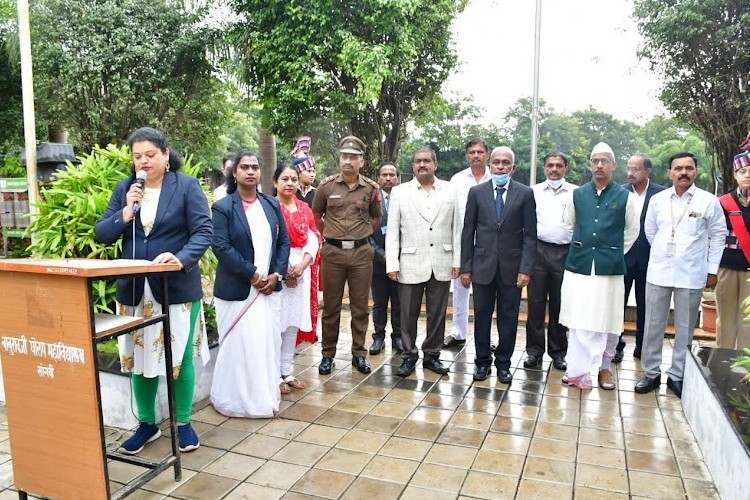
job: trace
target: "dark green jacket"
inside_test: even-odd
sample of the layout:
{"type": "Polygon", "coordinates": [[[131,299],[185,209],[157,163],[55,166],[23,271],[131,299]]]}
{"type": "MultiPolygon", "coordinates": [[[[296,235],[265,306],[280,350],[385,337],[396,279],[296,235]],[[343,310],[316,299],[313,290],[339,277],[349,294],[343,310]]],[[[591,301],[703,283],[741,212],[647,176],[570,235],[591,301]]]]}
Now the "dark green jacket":
{"type": "Polygon", "coordinates": [[[592,262],[595,262],[595,273],[600,276],[613,275],[624,275],[626,270],[623,250],[626,208],[629,191],[612,181],[598,196],[594,185],[591,181],[573,192],[573,201],[576,220],[571,244],[566,263],[566,269],[577,274],[591,275],[592,262]]]}

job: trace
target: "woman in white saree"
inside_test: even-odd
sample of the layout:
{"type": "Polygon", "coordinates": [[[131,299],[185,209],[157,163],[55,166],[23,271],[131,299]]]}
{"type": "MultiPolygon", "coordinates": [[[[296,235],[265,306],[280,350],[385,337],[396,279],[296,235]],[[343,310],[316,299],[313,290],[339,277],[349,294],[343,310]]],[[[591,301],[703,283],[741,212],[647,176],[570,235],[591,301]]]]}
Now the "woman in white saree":
{"type": "Polygon", "coordinates": [[[228,181],[227,196],[213,205],[214,236],[212,246],[218,260],[214,290],[220,346],[215,367],[210,399],[215,409],[224,416],[254,418],[270,418],[278,411],[280,400],[279,380],[281,336],[279,326],[281,281],[287,273],[290,243],[278,200],[257,191],[260,180],[260,166],[257,154],[250,151],[240,151],[228,181]]]}

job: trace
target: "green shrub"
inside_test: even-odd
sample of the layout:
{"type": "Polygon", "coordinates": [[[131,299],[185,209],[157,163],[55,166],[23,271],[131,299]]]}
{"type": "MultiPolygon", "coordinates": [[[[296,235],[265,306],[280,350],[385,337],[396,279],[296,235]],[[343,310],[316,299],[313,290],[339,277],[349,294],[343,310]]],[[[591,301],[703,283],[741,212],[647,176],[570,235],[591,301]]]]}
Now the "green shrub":
{"type": "MultiPolygon", "coordinates": [[[[35,257],[64,258],[117,259],[121,253],[121,239],[113,245],[103,245],[96,240],[94,230],[95,223],[105,211],[115,185],[130,174],[132,167],[131,155],[128,146],[118,147],[109,144],[105,149],[95,145],[92,153],[79,156],[80,166],[66,161],[67,170],[57,172],[52,182],[41,190],[40,200],[36,204],[39,210],[38,216],[34,218],[27,230],[27,235],[34,235],[35,241],[27,248],[35,257]]],[[[97,281],[93,287],[95,311],[113,313],[115,298],[115,282],[97,281]]],[[[216,266],[216,259],[210,249],[201,260],[201,271],[204,276],[212,276],[216,266]]],[[[192,158],[188,156],[181,171],[194,177],[199,174],[200,164],[192,164],[192,158]]],[[[203,180],[198,179],[205,193],[210,191],[203,180]]]]}

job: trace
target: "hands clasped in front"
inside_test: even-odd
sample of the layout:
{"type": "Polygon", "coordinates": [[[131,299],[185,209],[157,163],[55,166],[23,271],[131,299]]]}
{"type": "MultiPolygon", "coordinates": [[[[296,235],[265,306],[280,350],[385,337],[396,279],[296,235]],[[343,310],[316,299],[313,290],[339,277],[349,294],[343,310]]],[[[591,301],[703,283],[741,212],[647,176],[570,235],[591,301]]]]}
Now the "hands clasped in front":
{"type": "Polygon", "coordinates": [[[269,295],[273,292],[277,282],[278,282],[278,277],[276,274],[272,274],[262,277],[256,272],[250,280],[250,285],[257,289],[261,294],[265,295],[269,295]]]}

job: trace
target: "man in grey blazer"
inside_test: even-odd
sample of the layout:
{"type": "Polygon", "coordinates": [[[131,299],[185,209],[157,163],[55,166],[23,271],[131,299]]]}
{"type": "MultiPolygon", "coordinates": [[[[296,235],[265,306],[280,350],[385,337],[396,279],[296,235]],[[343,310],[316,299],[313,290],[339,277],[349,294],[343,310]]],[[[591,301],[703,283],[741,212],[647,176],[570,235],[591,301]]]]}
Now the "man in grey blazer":
{"type": "Polygon", "coordinates": [[[490,332],[493,312],[497,304],[497,327],[499,334],[499,341],[494,353],[494,363],[498,372],[498,381],[507,384],[512,381],[510,361],[515,345],[522,288],[529,283],[536,256],[537,228],[535,199],[531,188],[509,179],[515,167],[513,150],[506,147],[498,147],[493,150],[490,156],[491,182],[482,183],[470,189],[468,197],[461,240],[461,281],[464,288],[473,285],[474,292],[476,367],[473,380],[485,380],[490,372],[493,361],[493,354],[490,347],[490,332]]]}
{"type": "Polygon", "coordinates": [[[418,358],[418,350],[416,346],[417,322],[421,308],[423,293],[426,297],[427,319],[427,334],[421,348],[424,354],[423,366],[441,375],[449,372],[439,359],[445,332],[445,322],[450,280],[458,276],[460,249],[460,220],[454,188],[449,182],[435,178],[435,171],[438,167],[435,152],[428,148],[420,148],[414,154],[412,161],[414,179],[392,189],[388,218],[388,230],[386,234],[386,270],[390,279],[399,282],[403,352],[403,362],[396,374],[405,378],[414,371],[418,358]]]}

